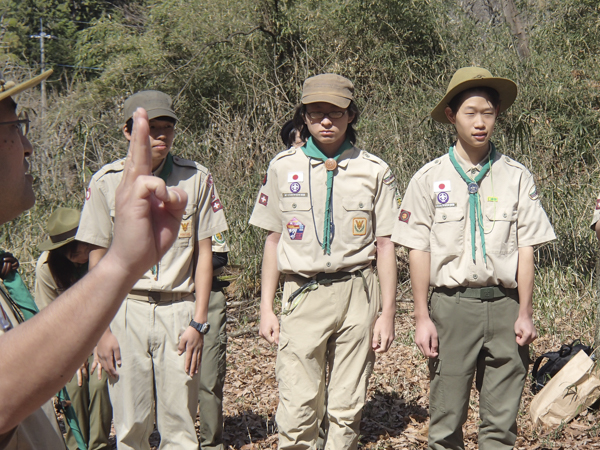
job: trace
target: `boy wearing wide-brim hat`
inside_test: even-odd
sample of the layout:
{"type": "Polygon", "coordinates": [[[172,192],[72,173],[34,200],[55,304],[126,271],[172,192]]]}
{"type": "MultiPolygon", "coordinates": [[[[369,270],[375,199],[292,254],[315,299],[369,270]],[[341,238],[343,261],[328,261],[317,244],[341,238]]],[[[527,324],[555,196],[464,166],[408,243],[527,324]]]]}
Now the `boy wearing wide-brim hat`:
{"type": "MultiPolygon", "coordinates": [[[[169,95],[159,91],[141,91],[129,97],[124,104],[123,133],[127,140],[131,140],[133,112],[143,107],[148,113],[152,174],[164,180],[167,187],[176,186],[187,192],[188,201],[175,242],[159,262],[144,274],[135,284],[98,344],[96,353],[102,368],[110,374],[109,385],[118,449],[150,449],[148,439],[154,428],[154,408],[162,449],[198,449],[195,425],[198,397],[199,370],[204,335],[212,330],[207,318],[213,275],[211,237],[227,229],[223,207],[209,171],[198,163],[172,155],[171,149],[175,135],[176,116],[169,95]]],[[[124,175],[125,159],[102,167],[93,177],[86,193],[86,199],[76,239],[95,246],[90,255],[90,271],[112,244],[116,190],[124,175]]]]}
{"type": "Polygon", "coordinates": [[[517,94],[517,85],[509,79],[493,77],[489,71],[476,67],[466,67],[455,72],[444,97],[430,114],[434,120],[455,125],[457,138],[447,154],[427,164],[414,175],[409,184],[392,237],[394,242],[409,248],[410,273],[415,305],[416,344],[429,361],[431,385],[430,406],[429,449],[464,449],[462,426],[466,422],[471,385],[475,374],[480,397],[479,449],[512,449],[516,439],[516,418],[528,367],[528,345],[537,337],[532,318],[532,297],[534,278],[533,246],[556,239],[552,227],[542,207],[532,174],[522,165],[499,152],[490,140],[498,114],[512,104],[517,94]],[[433,289],[428,309],[428,292],[430,285],[433,289]]]}

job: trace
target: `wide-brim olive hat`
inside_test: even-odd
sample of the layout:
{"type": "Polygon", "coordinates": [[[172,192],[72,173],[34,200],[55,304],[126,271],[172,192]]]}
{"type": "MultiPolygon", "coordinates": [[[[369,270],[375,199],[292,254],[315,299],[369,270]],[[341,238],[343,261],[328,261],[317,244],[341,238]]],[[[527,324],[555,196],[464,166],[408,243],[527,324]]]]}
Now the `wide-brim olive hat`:
{"type": "Polygon", "coordinates": [[[500,102],[500,112],[504,111],[512,105],[517,96],[518,91],[516,83],[509,79],[497,77],[493,77],[489,71],[483,68],[477,67],[465,67],[456,71],[451,80],[444,97],[431,112],[431,117],[438,122],[443,123],[450,123],[445,113],[445,109],[453,98],[460,93],[468,89],[478,87],[488,87],[498,91],[500,102]]]}
{"type": "Polygon", "coordinates": [[[27,80],[21,83],[17,84],[11,81],[5,81],[3,78],[1,73],[0,75],[0,101],[18,94],[25,90],[36,86],[46,79],[54,72],[50,69],[37,76],[27,80]]]}
{"type": "Polygon", "coordinates": [[[322,74],[308,78],[304,81],[301,102],[303,104],[308,104],[320,102],[324,102],[332,104],[341,108],[347,108],[353,99],[354,87],[351,81],[344,77],[336,74],[322,74]]]}
{"type": "Polygon", "coordinates": [[[80,220],[80,211],[75,209],[59,207],[52,213],[47,222],[46,231],[49,236],[50,237],[37,247],[42,251],[48,251],[56,249],[74,240],[77,232],[80,220]]]}
{"type": "Polygon", "coordinates": [[[124,104],[124,118],[126,122],[133,117],[133,114],[138,107],[144,108],[148,115],[149,120],[159,117],[170,117],[177,121],[178,119],[172,107],[172,100],[170,96],[162,92],[154,90],[148,90],[135,93],[126,100],[124,104]]]}

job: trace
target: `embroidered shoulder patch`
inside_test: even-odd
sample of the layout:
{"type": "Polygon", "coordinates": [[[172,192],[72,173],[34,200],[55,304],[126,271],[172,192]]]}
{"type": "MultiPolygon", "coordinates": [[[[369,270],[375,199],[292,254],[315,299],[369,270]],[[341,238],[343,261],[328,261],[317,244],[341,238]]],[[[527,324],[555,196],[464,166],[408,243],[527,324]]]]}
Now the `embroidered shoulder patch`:
{"type": "Polygon", "coordinates": [[[211,204],[213,212],[218,212],[218,211],[223,209],[223,206],[219,199],[215,199],[211,204]]]}
{"type": "Polygon", "coordinates": [[[213,237],[216,243],[220,244],[224,244],[225,243],[225,239],[222,233],[218,233],[213,236],[213,237]]]}
{"type": "Polygon", "coordinates": [[[268,172],[267,174],[266,172],[262,181],[262,184],[263,186],[266,185],[267,181],[268,172]]]}
{"type": "Polygon", "coordinates": [[[387,185],[389,185],[395,181],[395,177],[394,175],[388,167],[384,175],[383,183],[387,185]]]}
{"type": "Polygon", "coordinates": [[[268,202],[268,196],[265,194],[261,193],[258,202],[259,200],[259,203],[265,206],[267,206],[268,202]]]}
{"type": "Polygon", "coordinates": [[[534,201],[539,199],[539,197],[536,186],[534,185],[531,189],[528,195],[531,200],[535,200],[534,201]]]}
{"type": "Polygon", "coordinates": [[[408,223],[410,218],[411,214],[409,211],[405,210],[401,210],[399,217],[399,220],[403,222],[408,223]]]}

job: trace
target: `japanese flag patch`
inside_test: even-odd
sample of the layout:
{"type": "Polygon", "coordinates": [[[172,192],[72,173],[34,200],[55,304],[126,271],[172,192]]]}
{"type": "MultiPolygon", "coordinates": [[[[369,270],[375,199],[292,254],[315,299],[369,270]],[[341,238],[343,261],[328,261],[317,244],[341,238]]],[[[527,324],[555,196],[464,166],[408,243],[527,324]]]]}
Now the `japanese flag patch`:
{"type": "Polygon", "coordinates": [[[447,192],[451,191],[451,184],[450,180],[445,180],[441,181],[435,181],[433,184],[433,191],[436,193],[443,192],[447,192]]]}
{"type": "Polygon", "coordinates": [[[302,171],[298,171],[296,172],[288,172],[288,183],[299,182],[303,182],[303,173],[302,171]]]}

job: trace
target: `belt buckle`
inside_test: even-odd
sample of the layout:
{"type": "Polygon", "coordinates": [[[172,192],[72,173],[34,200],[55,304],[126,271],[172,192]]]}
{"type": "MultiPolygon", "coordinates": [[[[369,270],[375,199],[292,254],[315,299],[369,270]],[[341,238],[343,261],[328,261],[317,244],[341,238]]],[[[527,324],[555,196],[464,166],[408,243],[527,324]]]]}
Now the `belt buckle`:
{"type": "Polygon", "coordinates": [[[150,304],[151,303],[159,303],[161,298],[161,293],[159,292],[148,292],[148,296],[150,304]]]}
{"type": "Polygon", "coordinates": [[[485,300],[489,300],[494,298],[494,288],[492,287],[482,287],[484,288],[480,288],[480,299],[485,300]]]}

